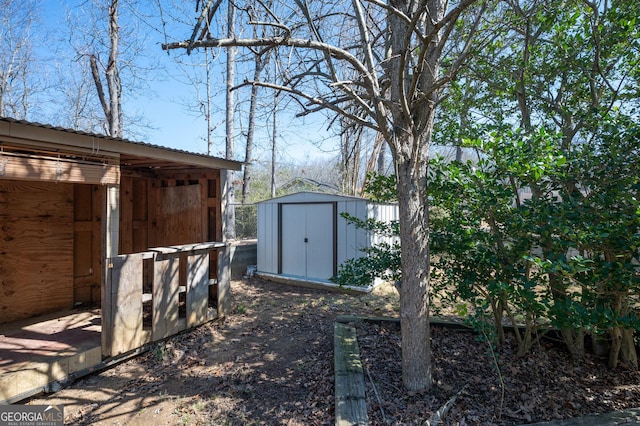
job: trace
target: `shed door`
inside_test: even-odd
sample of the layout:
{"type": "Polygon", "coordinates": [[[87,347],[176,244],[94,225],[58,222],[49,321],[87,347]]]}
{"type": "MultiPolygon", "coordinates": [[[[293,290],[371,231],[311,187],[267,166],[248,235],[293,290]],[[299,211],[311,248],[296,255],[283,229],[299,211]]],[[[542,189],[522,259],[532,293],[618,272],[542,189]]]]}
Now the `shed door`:
{"type": "Polygon", "coordinates": [[[335,258],[334,231],[334,205],[330,203],[321,203],[319,204],[283,204],[281,212],[281,273],[321,279],[329,279],[334,273],[335,258]]]}

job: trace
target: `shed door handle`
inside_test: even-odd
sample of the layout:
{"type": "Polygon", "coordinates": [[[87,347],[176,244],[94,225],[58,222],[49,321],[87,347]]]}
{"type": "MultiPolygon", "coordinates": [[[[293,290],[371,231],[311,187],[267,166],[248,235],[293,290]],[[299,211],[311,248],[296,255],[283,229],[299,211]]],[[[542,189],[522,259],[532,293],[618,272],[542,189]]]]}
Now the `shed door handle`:
{"type": "Polygon", "coordinates": [[[308,243],[308,238],[305,237],[304,240],[305,243],[308,243]]]}

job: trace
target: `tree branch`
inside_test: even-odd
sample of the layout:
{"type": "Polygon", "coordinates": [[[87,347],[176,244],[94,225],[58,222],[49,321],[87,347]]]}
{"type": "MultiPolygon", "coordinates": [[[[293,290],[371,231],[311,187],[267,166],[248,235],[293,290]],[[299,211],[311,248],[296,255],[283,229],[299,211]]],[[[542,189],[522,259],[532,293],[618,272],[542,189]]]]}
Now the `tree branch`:
{"type": "MultiPolygon", "coordinates": [[[[264,82],[244,80],[246,81],[237,87],[240,87],[254,85],[292,94],[298,97],[306,99],[311,103],[323,108],[329,109],[344,116],[357,123],[380,132],[380,128],[375,124],[365,120],[349,112],[338,106],[333,102],[329,102],[324,99],[312,96],[306,93],[291,87],[287,86],[264,82]]],[[[301,116],[306,115],[306,112],[300,115],[301,116]]]]}
{"type": "MultiPolygon", "coordinates": [[[[212,9],[211,6],[214,0],[208,0],[206,4],[202,9],[201,13],[194,27],[190,40],[190,46],[186,48],[187,54],[190,54],[198,32],[206,16],[207,20],[207,26],[211,18],[220,5],[222,0],[217,0],[212,9]],[[211,13],[208,12],[211,10],[211,13]]],[[[200,38],[203,38],[204,32],[200,36],[200,38]]]]}
{"type": "Polygon", "coordinates": [[[92,54],[93,55],[89,55],[91,72],[99,99],[104,113],[107,120],[109,122],[112,120],[110,118],[111,114],[110,109],[108,104],[106,100],[104,89],[102,85],[101,79],[96,56],[92,54]]]}

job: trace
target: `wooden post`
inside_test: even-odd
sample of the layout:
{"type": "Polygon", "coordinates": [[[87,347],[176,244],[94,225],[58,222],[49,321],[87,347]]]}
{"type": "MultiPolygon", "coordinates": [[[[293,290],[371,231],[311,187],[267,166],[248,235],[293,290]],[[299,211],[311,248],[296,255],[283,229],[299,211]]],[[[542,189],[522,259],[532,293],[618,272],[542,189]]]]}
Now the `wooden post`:
{"type": "Polygon", "coordinates": [[[102,332],[101,335],[102,352],[104,357],[110,356],[112,351],[113,327],[113,306],[111,277],[112,259],[118,255],[119,209],[119,185],[105,185],[106,199],[104,206],[104,211],[102,215],[102,233],[101,237],[102,245],[102,251],[101,255],[103,271],[101,290],[102,332]]]}
{"type": "Polygon", "coordinates": [[[226,243],[224,247],[218,248],[218,272],[217,276],[218,284],[218,298],[217,302],[218,310],[218,317],[223,317],[230,312],[230,253],[231,251],[229,243],[226,243]]]}
{"type": "Polygon", "coordinates": [[[224,171],[220,171],[220,197],[219,201],[220,211],[221,218],[220,223],[222,234],[222,241],[227,241],[227,224],[225,216],[228,208],[227,204],[229,187],[232,183],[227,180],[227,175],[224,171]]]}

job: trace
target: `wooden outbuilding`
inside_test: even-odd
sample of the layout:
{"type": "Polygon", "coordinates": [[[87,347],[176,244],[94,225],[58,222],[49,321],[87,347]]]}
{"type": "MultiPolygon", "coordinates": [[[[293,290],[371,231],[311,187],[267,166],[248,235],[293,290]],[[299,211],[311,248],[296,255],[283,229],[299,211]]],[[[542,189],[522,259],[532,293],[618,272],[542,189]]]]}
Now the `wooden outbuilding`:
{"type": "MultiPolygon", "coordinates": [[[[227,187],[224,170],[241,170],[241,163],[194,153],[0,117],[0,401],[10,401],[80,370],[136,349],[144,345],[224,315],[228,307],[229,276],[227,243],[223,240],[224,193],[227,187]],[[99,330],[99,348],[57,363],[58,367],[42,367],[45,371],[33,373],[27,379],[19,375],[24,360],[15,349],[37,344],[39,333],[21,324],[32,324],[44,314],[48,320],[71,317],[75,312],[94,312],[94,317],[82,331],[99,330]]],[[[54,341],[65,331],[57,330],[54,336],[40,336],[41,340],[54,341]]],[[[61,351],[49,350],[52,361],[61,351]]]]}

